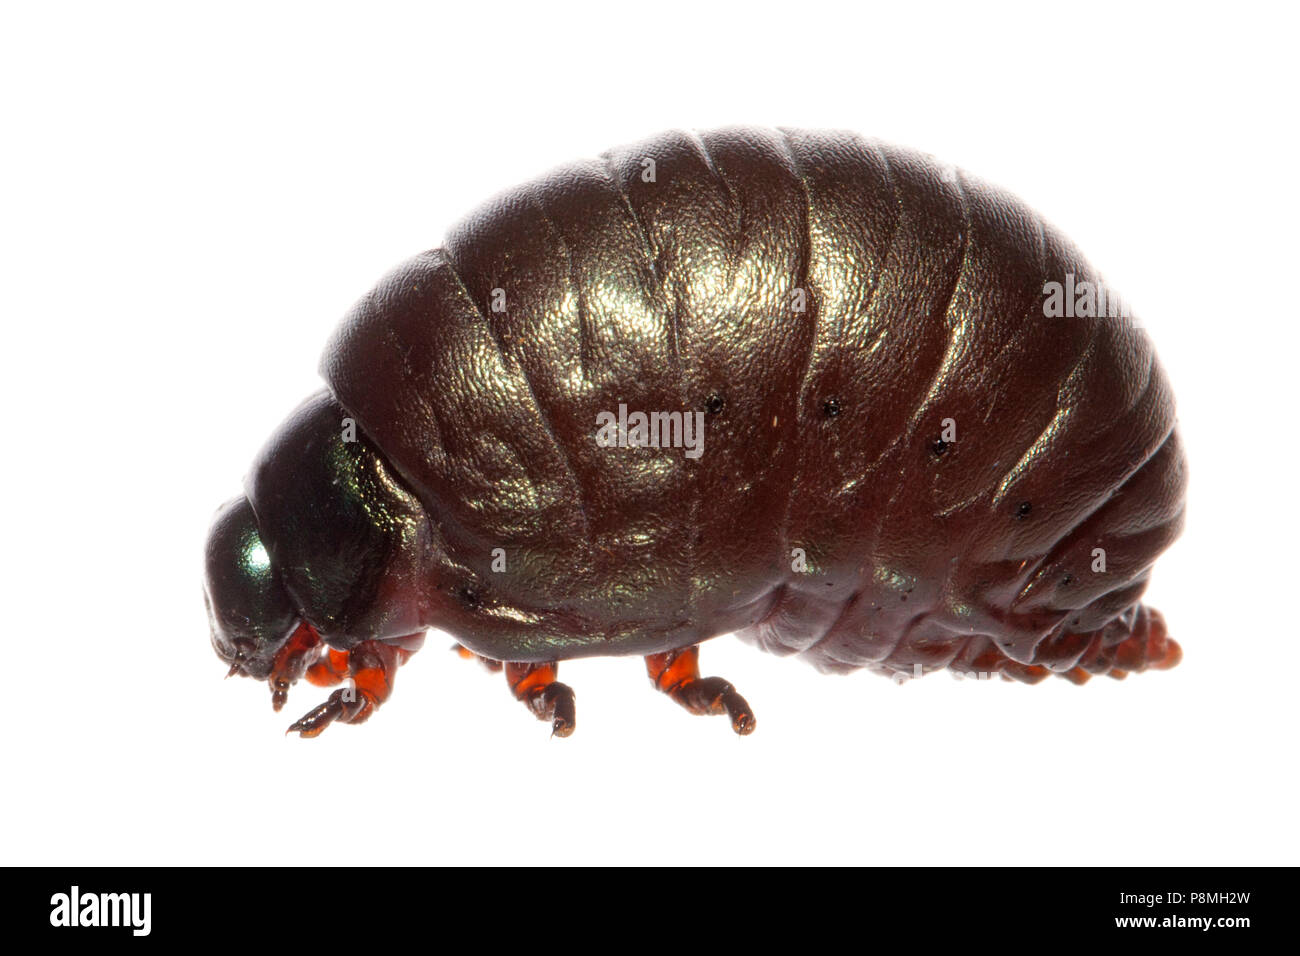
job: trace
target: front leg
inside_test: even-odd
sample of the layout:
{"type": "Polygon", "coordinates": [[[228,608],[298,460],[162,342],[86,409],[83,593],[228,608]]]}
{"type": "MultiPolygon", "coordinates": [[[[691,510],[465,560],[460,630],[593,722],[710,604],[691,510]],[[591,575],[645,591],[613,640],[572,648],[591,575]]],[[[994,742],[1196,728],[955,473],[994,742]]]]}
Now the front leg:
{"type": "Polygon", "coordinates": [[[290,638],[276,655],[268,680],[272,693],[273,710],[279,712],[287,700],[289,689],[300,678],[314,669],[315,665],[309,665],[310,660],[321,653],[320,647],[321,643],[318,633],[307,622],[301,622],[290,638]]]}
{"type": "Polygon", "coordinates": [[[306,679],[311,683],[317,686],[326,687],[335,686],[347,679],[350,673],[348,652],[327,647],[318,660],[309,667],[306,672],[306,679]]]}
{"type": "Polygon", "coordinates": [[[747,735],[755,729],[756,720],[748,704],[729,682],[719,677],[701,678],[698,665],[699,647],[695,645],[645,657],[647,671],[655,688],[665,693],[691,713],[702,715],[726,714],[730,720],[732,728],[738,735],[747,735]]]}
{"type": "MultiPolygon", "coordinates": [[[[353,685],[334,691],[329,698],[290,726],[286,733],[298,732],[302,737],[316,737],[332,722],[361,723],[370,717],[378,707],[391,696],[393,680],[398,667],[419,649],[425,636],[421,633],[402,638],[395,642],[365,641],[346,652],[346,668],[353,685]]],[[[313,683],[337,682],[345,662],[338,656],[345,652],[331,651],[308,676],[313,683]]]]}

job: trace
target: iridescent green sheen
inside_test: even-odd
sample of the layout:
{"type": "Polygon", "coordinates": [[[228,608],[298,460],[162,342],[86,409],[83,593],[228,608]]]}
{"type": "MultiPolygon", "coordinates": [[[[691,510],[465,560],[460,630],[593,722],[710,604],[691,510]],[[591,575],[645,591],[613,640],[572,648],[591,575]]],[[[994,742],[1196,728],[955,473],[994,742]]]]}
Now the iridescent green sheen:
{"type": "Polygon", "coordinates": [[[429,581],[430,553],[428,523],[422,507],[391,473],[380,454],[328,393],[319,393],[300,406],[259,454],[246,484],[281,582],[300,608],[310,609],[309,622],[326,639],[344,647],[370,637],[400,636],[424,629],[418,618],[428,602],[421,596],[429,581]]]}
{"type": "Polygon", "coordinates": [[[205,591],[214,647],[225,662],[233,665],[238,659],[248,673],[269,669],[271,653],[287,638],[299,615],[281,584],[261,535],[249,501],[242,497],[225,504],[217,514],[210,532],[207,546],[205,591]]]}

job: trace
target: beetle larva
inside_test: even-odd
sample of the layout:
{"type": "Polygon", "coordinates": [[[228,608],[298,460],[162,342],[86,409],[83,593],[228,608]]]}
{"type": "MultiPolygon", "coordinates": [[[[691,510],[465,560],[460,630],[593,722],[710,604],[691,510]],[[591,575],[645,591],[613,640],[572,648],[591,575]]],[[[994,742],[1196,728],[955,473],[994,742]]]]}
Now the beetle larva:
{"type": "Polygon", "coordinates": [[[1147,338],[1072,245],[1011,196],[928,157],[842,132],[742,129],[670,133],[564,167],[487,203],[452,230],[443,246],[404,262],[353,308],[330,343],[321,366],[329,389],[307,400],[262,450],[242,497],[221,510],[208,542],[207,590],[215,648],[234,671],[271,681],[277,708],[298,676],[323,684],[354,681],[290,728],[311,737],[334,719],[360,722],[389,695],[394,672],[433,626],[454,634],[466,653],[503,666],[514,693],[563,736],[574,728],[574,693],[555,679],[559,660],[594,655],[645,655],[653,684],[696,713],[727,713],[737,733],[754,729],[753,712],[726,680],[699,677],[697,644],[729,631],[778,654],[798,654],[824,670],[911,676],[948,668],[1033,682],[1054,673],[1075,681],[1174,665],[1181,654],[1158,613],[1139,603],[1155,558],[1180,532],[1186,478],[1170,389],[1147,338]]]}

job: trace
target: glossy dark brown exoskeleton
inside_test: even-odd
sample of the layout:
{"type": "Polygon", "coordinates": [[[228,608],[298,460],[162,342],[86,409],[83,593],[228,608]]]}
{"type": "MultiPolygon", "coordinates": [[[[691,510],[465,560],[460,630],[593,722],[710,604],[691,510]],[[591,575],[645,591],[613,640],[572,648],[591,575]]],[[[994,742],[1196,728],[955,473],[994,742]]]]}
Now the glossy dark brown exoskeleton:
{"type": "Polygon", "coordinates": [[[1011,196],[916,153],[837,132],[730,129],[700,134],[673,132],[564,167],[483,207],[452,231],[444,246],[404,262],[351,310],[326,351],[322,368],[329,390],[306,400],[260,453],[242,497],[221,509],[208,541],[206,586],[215,649],[233,671],[270,681],[277,709],[295,679],[348,684],[290,728],[310,737],[333,720],[362,721],[388,696],[395,671],[433,626],[455,634],[463,652],[505,670],[513,691],[562,736],[574,729],[574,693],[555,679],[559,660],[592,655],[645,655],[653,684],[696,713],[726,713],[739,734],[754,729],[753,712],[726,680],[699,677],[697,644],[729,631],[778,654],[799,654],[827,672],[862,668],[906,678],[945,668],[1035,682],[1054,673],[1075,681],[1174,665],[1181,654],[1158,614],[1139,603],[1154,560],[1180,532],[1186,476],[1169,387],[1147,339],[1072,245],[1011,196]],[[633,415],[655,415],[648,433],[633,415]],[[626,428],[602,431],[616,413],[626,428]],[[696,448],[680,429],[695,424],[696,448]]]}

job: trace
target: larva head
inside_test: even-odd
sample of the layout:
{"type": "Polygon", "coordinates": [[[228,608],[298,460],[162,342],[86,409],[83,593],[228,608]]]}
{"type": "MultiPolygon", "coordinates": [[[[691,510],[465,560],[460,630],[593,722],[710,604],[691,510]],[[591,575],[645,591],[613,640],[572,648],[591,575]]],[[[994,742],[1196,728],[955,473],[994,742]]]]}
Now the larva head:
{"type": "Polygon", "coordinates": [[[380,452],[326,392],[308,399],[283,423],[260,452],[246,481],[247,496],[228,503],[217,514],[207,540],[205,586],[214,648],[233,673],[269,680],[277,707],[289,685],[302,676],[323,641],[335,647],[349,647],[363,640],[401,637],[424,630],[425,590],[436,584],[429,570],[430,530],[421,505],[390,472],[380,452]]]}
{"type": "Polygon", "coordinates": [[[212,645],[222,661],[230,666],[230,673],[264,679],[270,674],[275,656],[299,623],[299,615],[272,564],[269,552],[263,542],[253,510],[247,498],[241,497],[224,505],[218,512],[210,529],[206,546],[204,591],[210,623],[212,645]]]}

